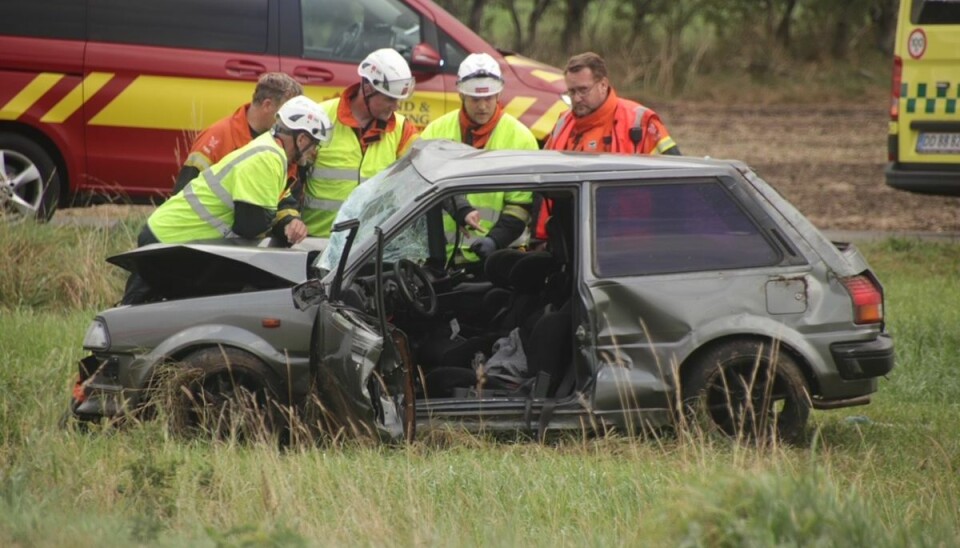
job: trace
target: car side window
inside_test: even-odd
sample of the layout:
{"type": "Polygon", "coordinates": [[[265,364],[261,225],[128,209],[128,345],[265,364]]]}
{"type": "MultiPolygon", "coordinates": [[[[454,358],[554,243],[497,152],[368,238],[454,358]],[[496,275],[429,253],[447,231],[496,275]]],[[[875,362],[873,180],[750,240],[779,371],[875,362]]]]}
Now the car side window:
{"type": "Polygon", "coordinates": [[[28,2],[0,2],[0,35],[83,40],[86,36],[87,9],[85,3],[74,0],[32,0],[28,2]]]}
{"type": "Polygon", "coordinates": [[[463,60],[467,57],[468,53],[445,32],[441,30],[440,35],[441,55],[444,60],[443,71],[452,74],[456,74],[459,67],[463,60]]]}
{"type": "Polygon", "coordinates": [[[166,0],[153,2],[122,0],[99,0],[89,3],[89,39],[97,41],[196,49],[254,53],[265,53],[267,49],[268,29],[268,0],[262,0],[166,0]]]}
{"type": "Polygon", "coordinates": [[[778,264],[782,254],[766,239],[758,226],[718,181],[655,184],[607,185],[596,188],[593,213],[595,242],[594,268],[598,275],[608,277],[658,274],[760,267],[778,264]]]}
{"type": "Polygon", "coordinates": [[[399,0],[301,0],[304,57],[309,59],[332,60],[347,62],[358,62],[374,50],[387,47],[395,49],[403,54],[411,51],[414,46],[422,41],[419,15],[399,0]]]}

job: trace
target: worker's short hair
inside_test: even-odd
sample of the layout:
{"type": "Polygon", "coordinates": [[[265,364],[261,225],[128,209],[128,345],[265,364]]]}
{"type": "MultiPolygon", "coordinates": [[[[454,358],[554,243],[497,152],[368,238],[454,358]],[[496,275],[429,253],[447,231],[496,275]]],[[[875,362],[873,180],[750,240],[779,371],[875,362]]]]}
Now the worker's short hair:
{"type": "Polygon", "coordinates": [[[296,96],[303,94],[302,86],[295,80],[287,74],[280,72],[269,72],[262,75],[259,79],[253,95],[253,103],[260,104],[267,99],[271,99],[275,103],[279,105],[296,96]]]}
{"type": "Polygon", "coordinates": [[[568,61],[563,74],[572,73],[576,73],[586,68],[591,70],[595,80],[599,80],[608,76],[607,67],[603,58],[594,52],[585,52],[571,57],[568,61]]]}

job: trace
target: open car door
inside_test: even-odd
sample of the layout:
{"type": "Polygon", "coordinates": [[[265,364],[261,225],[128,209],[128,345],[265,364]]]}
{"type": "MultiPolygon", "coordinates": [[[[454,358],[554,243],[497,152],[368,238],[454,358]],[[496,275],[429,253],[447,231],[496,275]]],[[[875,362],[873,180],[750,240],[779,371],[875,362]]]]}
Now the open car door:
{"type": "MultiPolygon", "coordinates": [[[[415,431],[415,416],[412,369],[413,365],[404,334],[387,323],[384,312],[382,262],[383,239],[381,230],[377,228],[377,317],[353,308],[339,300],[343,272],[359,223],[349,220],[334,227],[335,231],[349,230],[346,246],[327,298],[325,292],[313,293],[320,296],[311,347],[311,371],[320,405],[320,416],[309,418],[318,421],[324,430],[334,435],[372,436],[388,440],[412,439],[415,431]]],[[[295,301],[310,290],[308,282],[295,290],[295,301]]]]}

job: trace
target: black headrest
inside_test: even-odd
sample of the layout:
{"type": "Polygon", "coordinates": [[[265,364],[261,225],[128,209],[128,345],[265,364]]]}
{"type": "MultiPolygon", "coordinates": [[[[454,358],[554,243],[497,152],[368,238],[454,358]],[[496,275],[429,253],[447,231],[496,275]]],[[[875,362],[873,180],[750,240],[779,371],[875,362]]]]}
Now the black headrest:
{"type": "Polygon", "coordinates": [[[548,239],[548,248],[561,264],[569,262],[569,251],[567,241],[567,234],[565,230],[565,224],[560,216],[552,216],[547,220],[546,227],[548,239]]]}
{"type": "Polygon", "coordinates": [[[484,267],[484,273],[487,279],[496,286],[505,288],[510,286],[510,272],[517,261],[526,254],[518,249],[506,248],[491,253],[485,260],[484,267]]]}
{"type": "Polygon", "coordinates": [[[519,292],[535,294],[540,292],[544,287],[548,275],[556,269],[556,263],[552,255],[547,252],[528,252],[518,259],[510,271],[509,278],[510,285],[519,292]]]}

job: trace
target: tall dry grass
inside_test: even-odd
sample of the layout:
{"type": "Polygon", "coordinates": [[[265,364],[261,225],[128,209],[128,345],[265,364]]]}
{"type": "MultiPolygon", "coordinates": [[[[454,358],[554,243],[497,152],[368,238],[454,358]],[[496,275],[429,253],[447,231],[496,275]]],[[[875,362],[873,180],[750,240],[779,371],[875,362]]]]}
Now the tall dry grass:
{"type": "Polygon", "coordinates": [[[13,224],[0,223],[0,255],[3,266],[0,270],[0,308],[12,309],[27,308],[58,310],[67,309],[85,309],[103,307],[118,301],[122,293],[127,273],[105,262],[108,256],[136,247],[136,237],[142,223],[141,219],[133,218],[125,221],[105,224],[103,228],[83,226],[61,226],[28,222],[13,224]]]}

